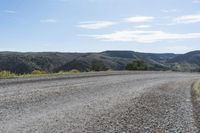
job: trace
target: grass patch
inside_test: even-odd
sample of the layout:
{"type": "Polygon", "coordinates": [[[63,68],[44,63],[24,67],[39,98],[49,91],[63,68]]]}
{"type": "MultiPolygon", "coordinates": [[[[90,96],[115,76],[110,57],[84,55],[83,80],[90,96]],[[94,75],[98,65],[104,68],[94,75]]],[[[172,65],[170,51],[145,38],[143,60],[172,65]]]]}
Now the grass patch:
{"type": "Polygon", "coordinates": [[[76,74],[80,73],[80,71],[75,69],[73,69],[68,72],[68,73],[72,74],[76,74]]]}
{"type": "Polygon", "coordinates": [[[199,130],[200,132],[200,80],[198,80],[193,84],[192,93],[192,99],[194,110],[193,109],[194,113],[195,123],[196,126],[199,130]]]}
{"type": "Polygon", "coordinates": [[[197,102],[199,102],[200,104],[200,80],[198,80],[194,83],[193,87],[193,91],[195,95],[197,102]]]}
{"type": "Polygon", "coordinates": [[[9,71],[0,71],[0,77],[1,79],[8,78],[13,78],[18,76],[18,75],[9,71]]]}
{"type": "Polygon", "coordinates": [[[38,70],[31,71],[33,72],[29,74],[16,74],[9,71],[0,71],[0,79],[4,79],[15,78],[25,78],[34,77],[49,76],[63,75],[68,74],[79,74],[80,72],[79,70],[73,69],[69,71],[61,71],[57,73],[48,73],[44,71],[38,70]]]}
{"type": "Polygon", "coordinates": [[[38,70],[34,70],[34,72],[33,70],[31,74],[33,75],[37,75],[48,74],[44,71],[38,70]]]}

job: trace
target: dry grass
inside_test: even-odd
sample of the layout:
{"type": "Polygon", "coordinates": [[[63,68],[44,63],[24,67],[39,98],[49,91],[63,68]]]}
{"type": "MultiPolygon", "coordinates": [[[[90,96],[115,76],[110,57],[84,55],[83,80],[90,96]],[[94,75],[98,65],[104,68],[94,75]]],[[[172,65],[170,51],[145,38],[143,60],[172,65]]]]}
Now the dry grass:
{"type": "Polygon", "coordinates": [[[193,91],[196,96],[197,101],[200,103],[200,80],[198,80],[194,83],[193,90],[193,91]]]}
{"type": "Polygon", "coordinates": [[[0,79],[5,78],[13,78],[18,76],[18,75],[9,71],[0,71],[0,79]]]}
{"type": "Polygon", "coordinates": [[[34,72],[33,70],[31,74],[33,75],[37,75],[48,74],[44,71],[38,70],[34,70],[34,72]]]}
{"type": "Polygon", "coordinates": [[[76,74],[80,73],[80,71],[76,69],[71,69],[73,70],[65,71],[59,71],[58,75],[59,74],[76,74]]]}
{"type": "Polygon", "coordinates": [[[0,71],[0,79],[16,78],[20,77],[21,78],[37,77],[46,76],[52,76],[59,75],[72,74],[76,74],[80,73],[80,71],[75,69],[68,71],[61,71],[58,73],[48,73],[44,71],[38,70],[34,70],[32,73],[28,74],[16,74],[9,71],[0,71]]]}

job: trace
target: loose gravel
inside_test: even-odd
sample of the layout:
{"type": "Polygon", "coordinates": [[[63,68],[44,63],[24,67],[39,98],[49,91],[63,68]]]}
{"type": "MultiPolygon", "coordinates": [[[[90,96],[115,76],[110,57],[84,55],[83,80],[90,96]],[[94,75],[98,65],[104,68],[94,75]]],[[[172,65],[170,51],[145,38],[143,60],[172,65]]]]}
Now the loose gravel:
{"type": "Polygon", "coordinates": [[[108,74],[92,75],[82,74],[81,77],[77,76],[72,78],[58,77],[49,78],[40,80],[36,78],[32,79],[20,79],[4,80],[0,81],[0,132],[5,133],[36,133],[80,133],[84,132],[89,133],[138,133],[169,133],[174,132],[187,133],[197,133],[199,132],[195,118],[191,95],[191,86],[194,80],[200,78],[199,74],[164,72],[150,72],[124,73],[113,74],[111,72],[108,74]]]}

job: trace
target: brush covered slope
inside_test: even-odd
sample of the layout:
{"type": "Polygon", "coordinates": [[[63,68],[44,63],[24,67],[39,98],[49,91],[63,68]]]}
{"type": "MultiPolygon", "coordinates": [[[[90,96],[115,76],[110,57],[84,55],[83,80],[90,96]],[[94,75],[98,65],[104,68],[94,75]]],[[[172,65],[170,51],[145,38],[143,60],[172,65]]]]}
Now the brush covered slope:
{"type": "Polygon", "coordinates": [[[106,51],[98,53],[70,53],[48,52],[28,53],[10,52],[0,52],[0,71],[5,70],[13,72],[19,74],[26,73],[30,73],[34,70],[42,70],[48,72],[53,72],[66,71],[70,70],[75,69],[82,71],[91,71],[94,66],[98,66],[98,70],[101,71],[112,69],[113,70],[124,70],[127,64],[135,60],[141,60],[145,62],[148,66],[149,70],[168,70],[185,71],[189,71],[200,67],[200,51],[196,51],[181,55],[168,53],[160,54],[147,53],[143,53],[131,51],[106,51]]]}
{"type": "Polygon", "coordinates": [[[193,51],[185,54],[179,55],[174,58],[171,58],[173,59],[167,61],[168,64],[171,64],[171,68],[175,70],[186,71],[188,71],[198,69],[200,68],[200,51],[193,51]]]}

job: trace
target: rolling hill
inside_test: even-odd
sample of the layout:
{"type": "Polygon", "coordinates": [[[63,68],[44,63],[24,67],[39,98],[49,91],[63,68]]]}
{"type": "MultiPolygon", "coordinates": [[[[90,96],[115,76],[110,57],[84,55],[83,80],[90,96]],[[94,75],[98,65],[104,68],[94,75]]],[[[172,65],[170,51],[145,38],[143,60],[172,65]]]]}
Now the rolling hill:
{"type": "Polygon", "coordinates": [[[22,74],[23,73],[30,73],[36,69],[43,70],[49,72],[57,72],[62,70],[67,71],[65,70],[77,69],[81,71],[90,71],[90,69],[93,64],[97,64],[100,66],[100,70],[110,70],[108,69],[117,70],[124,70],[126,65],[130,62],[134,60],[142,60],[148,65],[150,70],[168,70],[185,71],[189,71],[200,67],[200,51],[195,51],[184,54],[177,54],[167,53],[161,54],[147,53],[143,53],[131,51],[105,51],[98,53],[70,53],[48,52],[32,52],[27,53],[13,52],[0,52],[0,70],[7,70],[13,72],[22,74]]]}
{"type": "Polygon", "coordinates": [[[194,51],[181,55],[174,57],[176,58],[172,58],[172,59],[167,61],[168,64],[171,64],[171,68],[176,70],[177,69],[181,71],[190,71],[192,68],[192,70],[198,68],[200,68],[200,51],[194,51]]]}

